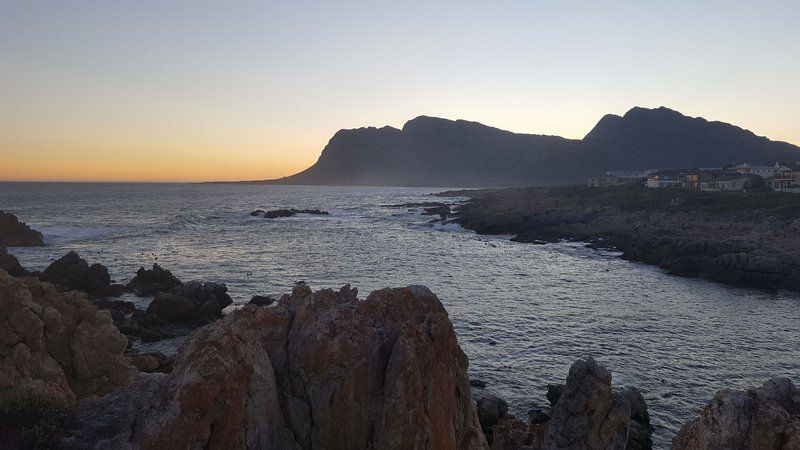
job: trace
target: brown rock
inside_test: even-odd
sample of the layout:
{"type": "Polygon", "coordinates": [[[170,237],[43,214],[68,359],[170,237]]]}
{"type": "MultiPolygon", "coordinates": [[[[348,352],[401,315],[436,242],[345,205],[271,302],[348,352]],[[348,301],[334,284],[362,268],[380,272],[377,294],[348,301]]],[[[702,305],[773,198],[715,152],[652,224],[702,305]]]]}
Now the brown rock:
{"type": "Polygon", "coordinates": [[[765,383],[760,388],[743,391],[724,390],[717,393],[711,401],[703,410],[699,417],[685,424],[673,441],[673,449],[696,449],[700,448],[719,449],[723,448],[750,449],[774,449],[779,450],[800,449],[800,391],[788,378],[775,378],[765,383]]]}
{"type": "Polygon", "coordinates": [[[423,449],[469,449],[486,447],[470,392],[467,374],[467,360],[457,343],[453,328],[439,300],[424,287],[389,289],[374,292],[364,301],[358,300],[354,289],[312,291],[302,284],[272,308],[247,306],[195,332],[177,359],[172,374],[165,376],[154,374],[103,399],[87,403],[78,415],[76,432],[68,443],[75,446],[129,448],[170,448],[349,449],[388,448],[423,449]]]}
{"type": "Polygon", "coordinates": [[[54,396],[68,400],[106,394],[116,387],[130,382],[135,371],[123,356],[127,340],[114,326],[108,313],[99,311],[89,303],[84,295],[76,292],[58,293],[51,284],[41,282],[32,277],[14,278],[0,269],[0,332],[0,390],[11,387],[30,387],[54,396]]]}

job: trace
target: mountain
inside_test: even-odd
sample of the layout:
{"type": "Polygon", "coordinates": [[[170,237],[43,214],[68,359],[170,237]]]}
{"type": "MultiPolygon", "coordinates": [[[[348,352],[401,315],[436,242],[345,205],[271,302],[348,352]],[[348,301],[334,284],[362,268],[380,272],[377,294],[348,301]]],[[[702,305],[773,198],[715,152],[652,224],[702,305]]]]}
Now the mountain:
{"type": "Polygon", "coordinates": [[[606,115],[583,140],[584,148],[601,156],[603,168],[636,169],[648,168],[717,167],[731,162],[772,163],[781,160],[800,160],[800,148],[784,142],[775,142],[744,129],[730,124],[685,116],[678,112],[664,107],[653,109],[635,107],[622,116],[606,115]]]}
{"type": "Polygon", "coordinates": [[[667,108],[648,109],[635,107],[622,116],[606,115],[582,141],[553,136],[512,133],[475,122],[421,116],[409,121],[400,129],[390,127],[341,130],[333,136],[314,165],[299,173],[282,179],[263,181],[272,184],[419,186],[501,186],[582,183],[588,176],[603,174],[606,170],[672,167],[701,167],[720,166],[737,160],[759,163],[800,159],[800,148],[787,143],[772,141],[730,124],[689,117],[667,108]]]}

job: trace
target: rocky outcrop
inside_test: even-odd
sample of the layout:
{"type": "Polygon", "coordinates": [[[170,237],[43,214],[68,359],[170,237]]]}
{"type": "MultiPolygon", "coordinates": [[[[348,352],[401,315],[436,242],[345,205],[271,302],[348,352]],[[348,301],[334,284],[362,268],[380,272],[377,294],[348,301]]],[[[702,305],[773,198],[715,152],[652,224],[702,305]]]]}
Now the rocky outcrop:
{"type": "Polygon", "coordinates": [[[32,229],[26,224],[19,221],[17,217],[13,214],[0,210],[0,247],[33,246],[40,246],[44,245],[43,236],[40,232],[32,229]]]}
{"type": "Polygon", "coordinates": [[[0,370],[0,391],[12,387],[27,388],[66,400],[105,395],[113,389],[132,381],[134,370],[123,355],[128,341],[114,326],[108,313],[96,310],[82,293],[74,292],[59,293],[53,286],[30,277],[14,278],[0,269],[0,370]]]}
{"type": "Polygon", "coordinates": [[[167,293],[158,293],[145,312],[145,322],[154,325],[170,324],[199,325],[208,323],[222,317],[222,310],[233,302],[229,295],[228,297],[226,284],[220,283],[192,281],[174,288],[167,293]]]}
{"type": "MultiPolygon", "coordinates": [[[[293,208],[289,209],[280,209],[263,212],[263,217],[268,219],[272,219],[286,217],[291,217],[299,214],[320,215],[329,215],[329,212],[316,209],[296,209],[293,208]]],[[[253,212],[252,211],[251,215],[261,215],[256,212],[262,210],[257,210],[253,212]]]]}
{"type": "Polygon", "coordinates": [[[101,264],[97,263],[90,265],[75,252],[71,251],[64,256],[52,263],[40,276],[40,280],[51,283],[64,290],[74,290],[87,293],[90,298],[113,297],[119,296],[123,290],[123,286],[111,283],[111,279],[107,268],[101,264]]]}
{"type": "Polygon", "coordinates": [[[572,365],[565,385],[548,387],[548,397],[552,403],[549,417],[541,411],[533,410],[528,423],[501,413],[498,420],[497,414],[483,414],[482,418],[491,416],[492,421],[496,422],[491,431],[491,449],[499,449],[648,449],[652,447],[650,421],[645,402],[640,392],[634,389],[625,389],[614,393],[611,386],[611,373],[591,358],[579,360],[572,365]]]}
{"type": "Polygon", "coordinates": [[[155,262],[151,270],[140,267],[135,276],[125,285],[125,290],[141,297],[152,296],[162,292],[168,292],[183,283],[168,270],[164,269],[155,262]]]}
{"type": "Polygon", "coordinates": [[[659,266],[676,276],[701,277],[731,285],[772,289],[800,290],[800,229],[797,225],[800,215],[800,196],[771,192],[703,192],[684,189],[650,189],[643,186],[631,185],[612,188],[569,187],[510,189],[487,191],[461,191],[443,195],[470,195],[474,201],[458,208],[456,222],[481,234],[513,234],[516,241],[533,243],[556,242],[563,240],[586,242],[594,247],[609,248],[621,251],[623,258],[659,266]]]}
{"type": "Polygon", "coordinates": [[[314,293],[306,285],[299,285],[273,308],[247,306],[193,334],[169,375],[153,374],[102,399],[85,403],[79,412],[69,445],[86,448],[182,448],[337,449],[366,448],[473,449],[486,447],[470,392],[466,360],[442,304],[427,288],[413,287],[375,291],[363,302],[356,298],[357,291],[346,286],[338,292],[324,290],[314,293]]]}
{"type": "Polygon", "coordinates": [[[16,257],[8,253],[5,247],[0,246],[0,269],[4,270],[12,276],[19,276],[25,273],[25,271],[18,261],[16,257]]]}
{"type": "Polygon", "coordinates": [[[800,449],[800,391],[788,378],[775,378],[765,383],[759,388],[742,391],[723,390],[717,393],[711,401],[703,410],[700,416],[684,425],[673,441],[673,449],[724,449],[733,448],[746,450],[767,449],[783,450],[800,449]]]}

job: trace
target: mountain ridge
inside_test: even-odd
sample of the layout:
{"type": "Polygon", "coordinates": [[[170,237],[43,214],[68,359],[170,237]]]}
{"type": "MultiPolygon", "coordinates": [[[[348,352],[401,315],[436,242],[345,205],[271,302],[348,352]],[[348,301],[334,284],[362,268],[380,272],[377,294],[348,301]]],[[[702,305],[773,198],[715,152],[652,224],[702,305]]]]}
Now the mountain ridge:
{"type": "Polygon", "coordinates": [[[609,170],[619,170],[670,167],[720,166],[735,161],[768,162],[800,158],[800,147],[784,142],[774,141],[732,124],[688,116],[664,106],[656,108],[633,107],[622,116],[611,114],[604,115],[582,140],[551,135],[516,133],[476,122],[460,119],[454,120],[422,115],[409,120],[400,129],[389,126],[342,129],[333,135],[313,165],[297,174],[273,180],[253,181],[247,183],[279,184],[462,187],[488,187],[582,183],[589,176],[602,174],[609,170]]]}

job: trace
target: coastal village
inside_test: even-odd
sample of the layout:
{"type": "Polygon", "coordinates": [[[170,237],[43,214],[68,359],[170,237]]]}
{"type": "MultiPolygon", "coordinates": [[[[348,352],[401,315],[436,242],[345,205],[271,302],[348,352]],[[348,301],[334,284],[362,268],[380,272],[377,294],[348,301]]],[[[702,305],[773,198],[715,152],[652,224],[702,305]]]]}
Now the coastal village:
{"type": "Polygon", "coordinates": [[[723,167],[713,168],[665,169],[630,170],[609,171],[603,176],[588,178],[588,187],[608,187],[639,183],[651,188],[679,188],[706,191],[732,191],[767,190],[782,192],[800,193],[800,162],[777,162],[773,165],[759,164],[744,163],[732,164],[723,167]]]}

